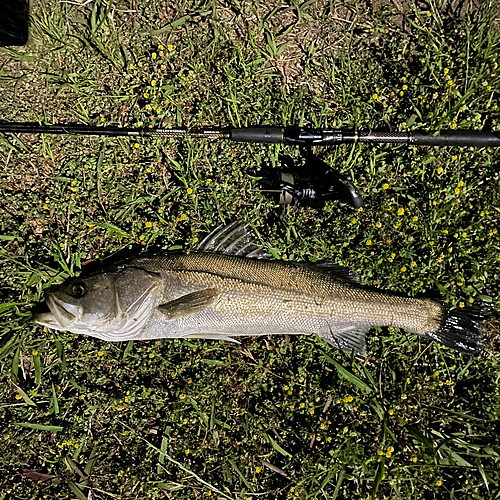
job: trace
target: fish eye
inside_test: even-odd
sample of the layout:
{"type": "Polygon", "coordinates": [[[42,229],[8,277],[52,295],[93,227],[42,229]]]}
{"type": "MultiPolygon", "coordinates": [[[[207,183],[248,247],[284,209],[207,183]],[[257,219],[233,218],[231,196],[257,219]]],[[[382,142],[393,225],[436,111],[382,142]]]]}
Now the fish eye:
{"type": "Polygon", "coordinates": [[[86,293],[88,289],[87,285],[83,282],[78,282],[73,285],[71,294],[74,298],[78,299],[84,296],[86,293]]]}

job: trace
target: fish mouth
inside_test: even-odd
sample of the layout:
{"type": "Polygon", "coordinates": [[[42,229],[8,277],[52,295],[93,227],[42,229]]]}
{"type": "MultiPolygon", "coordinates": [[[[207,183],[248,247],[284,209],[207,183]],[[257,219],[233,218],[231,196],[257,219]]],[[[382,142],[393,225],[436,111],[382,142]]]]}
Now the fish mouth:
{"type": "Polygon", "coordinates": [[[35,314],[33,317],[33,321],[38,324],[54,329],[66,329],[81,319],[83,311],[83,307],[75,305],[65,302],[51,294],[48,294],[46,298],[46,302],[51,312],[35,314]]]}

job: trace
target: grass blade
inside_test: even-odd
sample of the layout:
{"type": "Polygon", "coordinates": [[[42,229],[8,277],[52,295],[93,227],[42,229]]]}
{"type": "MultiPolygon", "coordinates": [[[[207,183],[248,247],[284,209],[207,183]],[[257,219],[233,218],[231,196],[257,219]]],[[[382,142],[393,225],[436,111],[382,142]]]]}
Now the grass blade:
{"type": "Polygon", "coordinates": [[[360,389],[365,391],[369,393],[372,392],[372,389],[355,375],[350,372],[343,367],[332,358],[322,351],[321,353],[327,361],[334,365],[340,375],[345,379],[360,389]]]}

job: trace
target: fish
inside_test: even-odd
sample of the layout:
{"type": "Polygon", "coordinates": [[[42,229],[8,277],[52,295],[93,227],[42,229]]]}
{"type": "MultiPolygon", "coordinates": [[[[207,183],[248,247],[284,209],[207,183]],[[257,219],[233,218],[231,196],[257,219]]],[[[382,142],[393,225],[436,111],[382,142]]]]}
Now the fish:
{"type": "Polygon", "coordinates": [[[365,337],[370,328],[377,326],[397,327],[465,353],[477,354],[482,350],[483,336],[480,326],[490,311],[484,302],[471,307],[450,309],[440,300],[410,297],[387,292],[362,285],[358,276],[337,264],[323,261],[312,263],[288,262],[270,259],[267,252],[253,232],[237,221],[229,225],[215,229],[191,251],[140,255],[105,268],[98,272],[68,280],[44,297],[50,312],[34,314],[33,322],[51,329],[86,335],[107,341],[120,341],[181,338],[222,340],[238,342],[234,337],[276,334],[316,334],[333,346],[360,357],[366,357],[365,337]]]}

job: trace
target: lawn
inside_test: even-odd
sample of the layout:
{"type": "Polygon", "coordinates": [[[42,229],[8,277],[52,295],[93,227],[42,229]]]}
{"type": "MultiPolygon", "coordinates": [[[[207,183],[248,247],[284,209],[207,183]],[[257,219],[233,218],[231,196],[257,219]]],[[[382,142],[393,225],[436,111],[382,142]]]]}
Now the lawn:
{"type": "MultiPolygon", "coordinates": [[[[7,134],[0,137],[0,422],[0,499],[289,499],[394,499],[500,499],[500,320],[499,149],[410,147],[405,145],[358,145],[314,148],[317,156],[353,181],[365,199],[363,208],[340,207],[330,200],[324,207],[282,207],[258,191],[264,171],[279,168],[282,153],[301,161],[299,148],[214,141],[7,134]],[[485,325],[485,353],[473,358],[389,327],[370,331],[365,360],[351,358],[315,337],[273,336],[243,338],[240,345],[198,340],[107,343],[92,338],[48,330],[30,323],[31,310],[42,301],[47,288],[81,272],[85,265],[124,252],[187,250],[216,226],[238,219],[252,223],[278,259],[300,261],[331,260],[354,270],[365,284],[412,296],[440,297],[456,308],[489,301],[497,308],[485,325]]],[[[500,28],[498,11],[440,0],[412,7],[395,2],[305,2],[93,0],[85,2],[40,2],[33,4],[29,43],[25,47],[0,48],[0,120],[138,127],[238,127],[261,124],[393,131],[463,129],[500,131],[500,28]]]]}

